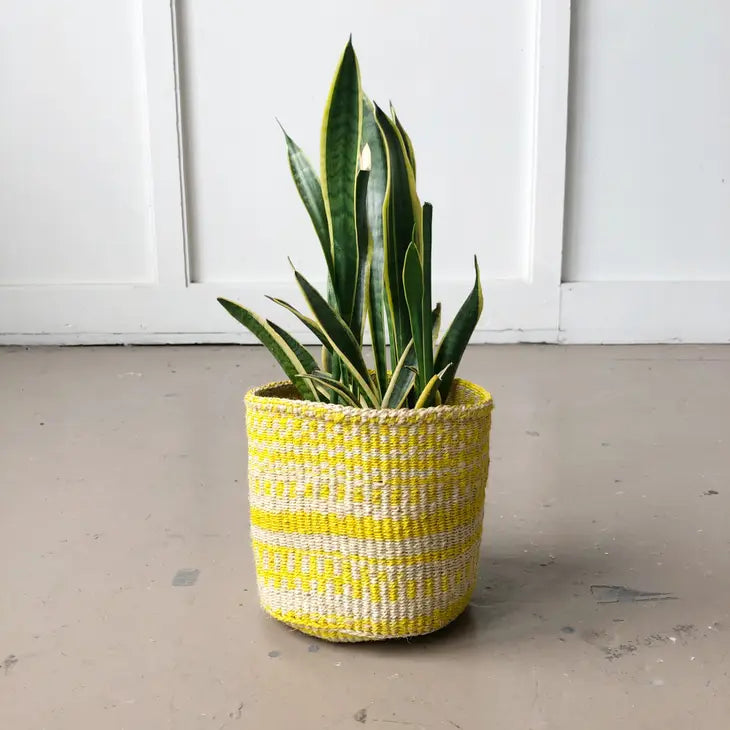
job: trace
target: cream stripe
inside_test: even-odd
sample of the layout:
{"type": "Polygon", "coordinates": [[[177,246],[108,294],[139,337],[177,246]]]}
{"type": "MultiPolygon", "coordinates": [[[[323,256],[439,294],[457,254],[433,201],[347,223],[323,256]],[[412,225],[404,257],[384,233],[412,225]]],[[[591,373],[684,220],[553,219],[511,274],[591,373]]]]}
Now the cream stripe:
{"type": "Polygon", "coordinates": [[[445,486],[440,490],[435,490],[434,499],[429,502],[421,496],[414,500],[410,493],[410,488],[404,488],[398,502],[393,504],[385,489],[379,505],[374,502],[365,491],[360,502],[353,499],[353,493],[358,487],[345,489],[341,498],[336,500],[335,495],[328,499],[320,499],[302,495],[292,496],[287,489],[282,496],[264,494],[255,489],[250,492],[249,501],[251,507],[273,513],[306,511],[323,514],[334,514],[339,516],[354,515],[358,517],[369,516],[375,519],[393,518],[394,509],[402,516],[412,516],[427,515],[461,505],[469,505],[478,499],[484,488],[486,478],[482,478],[481,484],[473,479],[463,492],[447,496],[445,486]]]}

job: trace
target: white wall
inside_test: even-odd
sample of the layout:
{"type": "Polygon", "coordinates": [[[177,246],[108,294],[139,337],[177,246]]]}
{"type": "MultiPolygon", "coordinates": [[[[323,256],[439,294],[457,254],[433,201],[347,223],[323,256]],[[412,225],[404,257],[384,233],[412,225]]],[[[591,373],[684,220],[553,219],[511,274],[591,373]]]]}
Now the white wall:
{"type": "Polygon", "coordinates": [[[276,115],[315,161],[326,89],[348,33],[353,32],[367,91],[383,104],[393,99],[417,146],[420,194],[434,203],[436,293],[451,317],[471,284],[471,253],[480,255],[486,305],[475,342],[730,342],[730,84],[730,4],[724,0],[536,0],[451,2],[447,0],[322,0],[243,3],[238,0],[37,0],[25,3],[0,0],[0,91],[4,102],[0,122],[0,219],[0,343],[173,342],[249,342],[253,339],[216,304],[219,294],[244,301],[306,339],[310,335],[264,298],[268,293],[299,299],[285,258],[289,256],[316,281],[324,275],[319,248],[289,176],[276,115]]]}

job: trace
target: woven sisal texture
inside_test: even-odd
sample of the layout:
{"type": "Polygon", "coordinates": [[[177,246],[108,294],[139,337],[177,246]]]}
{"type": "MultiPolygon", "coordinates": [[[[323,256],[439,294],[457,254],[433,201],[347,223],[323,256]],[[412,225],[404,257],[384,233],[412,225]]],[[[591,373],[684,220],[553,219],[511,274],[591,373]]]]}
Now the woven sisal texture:
{"type": "Polygon", "coordinates": [[[488,467],[492,401],[489,393],[474,384],[456,379],[449,405],[417,410],[359,409],[298,400],[290,383],[277,383],[252,390],[246,395],[249,488],[252,540],[261,605],[270,615],[303,632],[333,641],[363,641],[425,634],[445,626],[464,610],[475,587],[488,467]]]}

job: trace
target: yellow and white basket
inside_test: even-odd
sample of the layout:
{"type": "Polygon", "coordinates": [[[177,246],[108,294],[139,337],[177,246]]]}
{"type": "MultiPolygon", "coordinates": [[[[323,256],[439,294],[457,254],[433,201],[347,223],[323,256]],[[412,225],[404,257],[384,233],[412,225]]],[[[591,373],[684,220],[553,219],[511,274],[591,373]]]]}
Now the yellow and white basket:
{"type": "Polygon", "coordinates": [[[492,400],[490,394],[474,384],[456,378],[449,405],[423,409],[360,409],[298,400],[291,383],[276,383],[252,390],[246,395],[249,489],[252,540],[261,607],[273,617],[305,633],[333,641],[350,642],[412,636],[433,632],[455,619],[468,605],[477,577],[485,489],[488,475],[492,400]]]}

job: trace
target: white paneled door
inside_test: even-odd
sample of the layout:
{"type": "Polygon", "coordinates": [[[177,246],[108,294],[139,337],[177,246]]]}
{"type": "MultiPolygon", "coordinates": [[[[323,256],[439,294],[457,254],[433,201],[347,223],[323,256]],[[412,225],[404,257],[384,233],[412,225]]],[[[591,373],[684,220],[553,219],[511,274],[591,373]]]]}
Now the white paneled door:
{"type": "Polygon", "coordinates": [[[308,341],[298,324],[264,298],[269,293],[297,301],[287,255],[315,281],[324,277],[319,245],[289,176],[278,118],[311,158],[317,159],[321,116],[331,76],[350,32],[360,59],[364,87],[381,105],[393,101],[417,148],[420,196],[434,204],[435,289],[449,317],[471,287],[473,253],[480,257],[486,305],[476,342],[730,341],[730,145],[726,132],[730,118],[729,6],[721,0],[676,0],[573,1],[565,0],[468,0],[458,3],[441,0],[321,0],[254,3],[231,0],[36,0],[30,4],[0,0],[4,21],[0,26],[0,168],[4,177],[0,192],[0,343],[249,342],[253,339],[216,304],[217,295],[241,300],[308,341]]]}
{"type": "Polygon", "coordinates": [[[3,342],[170,342],[251,341],[250,336],[217,305],[215,296],[235,297],[307,335],[263,297],[267,292],[296,300],[287,255],[314,279],[322,279],[321,251],[290,178],[277,116],[312,158],[317,158],[320,122],[330,80],[348,35],[352,32],[367,92],[382,104],[394,101],[417,147],[421,196],[434,204],[436,290],[447,316],[454,313],[472,285],[472,255],[479,254],[487,305],[477,335],[479,341],[553,340],[558,326],[569,24],[568,0],[500,2],[310,0],[263,3],[198,0],[70,0],[61,7],[52,0],[3,4],[0,138],[2,237],[0,244],[0,330],[3,342]]]}

